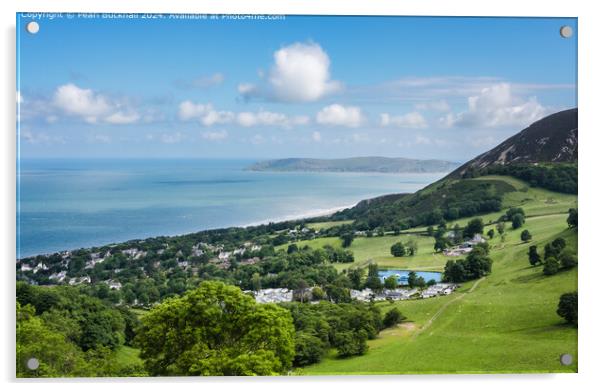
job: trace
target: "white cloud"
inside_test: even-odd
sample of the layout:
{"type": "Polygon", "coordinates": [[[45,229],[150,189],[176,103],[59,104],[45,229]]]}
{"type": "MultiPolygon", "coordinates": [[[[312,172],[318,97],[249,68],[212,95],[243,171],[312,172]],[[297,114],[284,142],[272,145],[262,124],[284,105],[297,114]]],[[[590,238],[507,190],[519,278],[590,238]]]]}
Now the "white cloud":
{"type": "Polygon", "coordinates": [[[500,83],[481,89],[478,95],[470,96],[467,100],[469,110],[455,114],[451,113],[441,119],[442,124],[447,126],[470,127],[491,127],[512,126],[521,127],[526,126],[545,116],[550,111],[539,103],[536,97],[532,97],[526,100],[514,95],[510,84],[506,83],[500,83]]]}
{"type": "Polygon", "coordinates": [[[315,132],[312,132],[312,140],[315,142],[321,142],[322,139],[321,134],[321,133],[317,131],[313,131],[315,132]]]}
{"type": "Polygon", "coordinates": [[[420,113],[416,112],[411,112],[406,114],[397,116],[392,116],[387,113],[382,113],[380,116],[380,123],[382,127],[386,127],[391,126],[402,128],[411,128],[413,129],[424,128],[427,126],[427,122],[424,117],[420,113]]]}
{"type": "Polygon", "coordinates": [[[106,122],[112,124],[129,124],[137,122],[140,118],[140,115],[135,112],[126,113],[119,111],[110,115],[103,120],[106,122]]]}
{"type": "Polygon", "coordinates": [[[202,132],[200,137],[206,140],[215,141],[222,140],[228,137],[228,135],[227,131],[223,130],[219,131],[210,131],[202,132]]]}
{"type": "Polygon", "coordinates": [[[124,111],[120,110],[121,104],[89,89],[80,88],[74,84],[70,83],[58,87],[55,92],[52,100],[53,106],[57,108],[68,115],[79,117],[89,123],[96,123],[100,121],[112,124],[130,124],[138,121],[140,117],[134,110],[128,109],[124,111]]]}
{"type": "Polygon", "coordinates": [[[230,123],[234,117],[234,113],[227,111],[216,111],[210,103],[206,104],[197,104],[190,101],[185,101],[180,103],[178,112],[178,116],[182,121],[186,121],[194,119],[199,120],[203,125],[208,126],[216,124],[221,124],[230,123]]]}
{"type": "Polygon", "coordinates": [[[339,126],[354,127],[360,126],[363,121],[363,116],[360,108],[353,106],[345,106],[337,104],[332,104],[321,109],[316,116],[316,121],[318,124],[339,126]]]}
{"type": "Polygon", "coordinates": [[[264,84],[258,85],[243,83],[238,86],[238,90],[245,98],[262,97],[277,101],[294,102],[308,102],[315,101],[329,94],[341,90],[342,86],[340,82],[331,80],[330,71],[330,58],[320,45],[313,43],[295,43],[277,50],[274,54],[274,62],[264,84]]]}
{"type": "Polygon", "coordinates": [[[23,103],[23,101],[24,101],[21,93],[19,92],[21,91],[16,91],[16,100],[17,104],[23,103]]]}
{"type": "Polygon", "coordinates": [[[178,115],[181,120],[185,121],[197,118],[202,116],[211,108],[211,104],[196,104],[190,101],[185,101],[180,103],[179,108],[178,115]]]}
{"type": "Polygon", "coordinates": [[[255,112],[242,112],[236,113],[229,111],[218,111],[209,103],[196,103],[189,101],[180,102],[178,113],[179,119],[183,121],[196,120],[206,126],[211,126],[217,124],[226,124],[235,123],[243,127],[266,126],[278,126],[286,128],[299,125],[305,125],[311,121],[308,116],[301,115],[290,117],[286,114],[262,110],[255,112]]]}
{"type": "Polygon", "coordinates": [[[224,124],[232,122],[234,115],[232,112],[226,111],[219,111],[211,110],[201,118],[201,123],[206,126],[211,126],[215,124],[224,124]]]}
{"type": "Polygon", "coordinates": [[[290,117],[284,114],[260,110],[259,112],[240,112],[237,116],[237,123],[243,127],[262,126],[277,126],[289,128],[289,127],[297,125],[305,125],[309,123],[309,117],[305,116],[298,116],[290,117]]]}

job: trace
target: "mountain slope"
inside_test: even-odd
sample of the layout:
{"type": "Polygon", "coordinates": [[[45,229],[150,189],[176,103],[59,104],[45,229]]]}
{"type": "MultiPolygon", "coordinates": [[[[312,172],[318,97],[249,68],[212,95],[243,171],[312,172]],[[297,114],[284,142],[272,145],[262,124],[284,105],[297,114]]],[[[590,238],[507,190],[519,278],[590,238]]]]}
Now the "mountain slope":
{"type": "Polygon", "coordinates": [[[422,160],[402,158],[374,157],[352,157],[354,158],[330,159],[294,158],[271,160],[258,162],[249,167],[250,170],[257,171],[301,171],[324,172],[371,172],[396,173],[448,172],[458,167],[458,163],[451,162],[440,160],[422,160]]]}
{"type": "Polygon", "coordinates": [[[509,138],[494,148],[480,155],[461,166],[447,177],[452,178],[460,178],[468,171],[472,169],[482,169],[491,165],[498,164],[502,165],[519,163],[566,162],[576,162],[578,155],[578,109],[574,108],[550,115],[532,124],[517,134],[509,138]]]}
{"type": "Polygon", "coordinates": [[[444,178],[413,194],[393,194],[362,201],[353,207],[334,214],[332,220],[355,220],[355,226],[364,229],[373,229],[379,227],[387,229],[404,228],[425,225],[435,225],[443,220],[450,221],[459,218],[500,211],[504,194],[518,190],[504,182],[492,178],[470,179],[482,175],[502,175],[515,177],[528,182],[531,186],[544,188],[569,194],[577,194],[577,108],[553,114],[540,120],[503,142],[498,146],[468,162],[444,178]]]}

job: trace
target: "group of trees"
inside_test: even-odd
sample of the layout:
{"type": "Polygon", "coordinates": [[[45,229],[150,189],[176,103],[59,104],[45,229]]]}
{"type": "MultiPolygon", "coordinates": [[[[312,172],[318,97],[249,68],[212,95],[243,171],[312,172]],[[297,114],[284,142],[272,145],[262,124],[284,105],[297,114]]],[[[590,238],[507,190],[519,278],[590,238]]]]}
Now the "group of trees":
{"type": "Polygon", "coordinates": [[[415,240],[408,240],[405,244],[400,241],[392,245],[390,249],[391,254],[395,257],[413,256],[417,253],[418,249],[417,244],[415,240]]]}
{"type": "Polygon", "coordinates": [[[303,366],[319,362],[331,348],[336,349],[338,356],[345,357],[364,354],[368,349],[367,340],[374,339],[383,328],[393,326],[406,318],[395,307],[383,317],[379,308],[374,305],[359,302],[336,304],[324,301],[314,305],[296,302],[275,304],[256,304],[254,300],[236,287],[213,281],[203,283],[196,289],[180,297],[169,299],[152,309],[143,319],[135,339],[146,368],[151,375],[269,375],[285,373],[294,366],[303,366]]]}
{"type": "Polygon", "coordinates": [[[122,365],[114,360],[114,352],[124,344],[131,344],[139,320],[126,307],[113,307],[72,287],[39,287],[17,282],[17,377],[39,376],[43,377],[64,376],[130,376],[145,375],[144,369],[136,365],[122,365]],[[36,358],[40,363],[39,368],[32,372],[25,363],[31,358],[36,358]]]}
{"type": "Polygon", "coordinates": [[[577,164],[549,164],[513,164],[499,165],[497,164],[491,165],[479,172],[480,175],[506,175],[518,178],[527,182],[532,186],[544,188],[554,191],[571,194],[577,194],[578,186],[578,171],[577,164]]]}
{"type": "Polygon", "coordinates": [[[511,223],[513,229],[517,229],[523,226],[525,222],[526,215],[523,209],[519,207],[515,207],[508,209],[504,215],[500,217],[499,221],[502,222],[506,222],[506,221],[511,223]]]}
{"type": "Polygon", "coordinates": [[[188,292],[183,296],[167,300],[155,307],[143,318],[135,339],[146,368],[151,375],[159,376],[212,375],[271,375],[284,373],[291,368],[295,353],[294,328],[290,312],[276,305],[258,305],[252,297],[244,294],[239,288],[214,281],[202,283],[197,289],[188,292]]]}
{"type": "Polygon", "coordinates": [[[295,356],[293,362],[295,366],[303,366],[319,362],[331,348],[336,349],[338,357],[345,357],[364,354],[367,350],[367,340],[375,338],[383,327],[383,320],[379,308],[374,305],[356,302],[352,303],[336,304],[327,302],[311,305],[293,302],[280,305],[289,310],[292,316],[295,329],[295,356]]]}
{"type": "Polygon", "coordinates": [[[557,273],[562,269],[569,269],[577,265],[577,258],[574,252],[567,248],[566,247],[566,241],[562,238],[557,238],[551,242],[546,244],[544,248],[544,254],[543,259],[539,254],[536,245],[530,246],[528,255],[529,261],[532,266],[543,265],[543,273],[546,275],[552,275],[557,273]]]}
{"type": "Polygon", "coordinates": [[[470,280],[477,279],[490,273],[492,266],[492,260],[489,256],[489,248],[487,243],[482,243],[475,246],[465,259],[450,260],[446,263],[444,271],[443,280],[445,281],[458,283],[470,280]]]}
{"type": "Polygon", "coordinates": [[[471,180],[453,181],[439,183],[437,188],[427,192],[420,192],[413,194],[397,194],[380,197],[359,203],[354,207],[335,213],[333,217],[336,220],[354,219],[353,227],[358,230],[371,231],[379,228],[385,231],[398,231],[422,225],[438,225],[447,221],[451,221],[480,214],[500,211],[502,206],[502,194],[515,190],[503,181],[471,180]]]}

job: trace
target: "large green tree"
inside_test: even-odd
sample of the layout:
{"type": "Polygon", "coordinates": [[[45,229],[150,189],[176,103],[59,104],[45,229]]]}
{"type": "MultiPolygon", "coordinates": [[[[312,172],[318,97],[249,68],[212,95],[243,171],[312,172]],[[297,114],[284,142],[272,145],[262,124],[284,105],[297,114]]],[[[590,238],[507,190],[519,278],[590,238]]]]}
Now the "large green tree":
{"type": "Polygon", "coordinates": [[[290,313],[286,310],[275,305],[264,305],[256,304],[253,298],[243,293],[239,288],[215,281],[204,282],[197,288],[180,297],[166,300],[144,316],[135,341],[141,350],[140,357],[144,360],[147,370],[154,375],[272,375],[284,373],[290,368],[295,354],[294,335],[295,331],[290,313]]]}

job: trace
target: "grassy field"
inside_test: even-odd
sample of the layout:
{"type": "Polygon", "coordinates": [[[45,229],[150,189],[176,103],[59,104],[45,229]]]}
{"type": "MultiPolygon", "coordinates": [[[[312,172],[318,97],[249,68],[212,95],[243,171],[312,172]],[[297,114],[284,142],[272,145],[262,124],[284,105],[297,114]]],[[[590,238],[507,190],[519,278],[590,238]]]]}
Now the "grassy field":
{"type": "Polygon", "coordinates": [[[342,220],[340,221],[333,221],[325,222],[311,223],[307,224],[307,227],[316,230],[321,230],[326,229],[337,226],[348,224],[352,224],[355,220],[342,220]]]}
{"type": "MultiPolygon", "coordinates": [[[[471,282],[452,295],[433,299],[406,301],[393,304],[380,304],[384,312],[392,305],[398,306],[409,319],[397,328],[384,330],[377,339],[369,342],[370,348],[366,355],[347,359],[338,359],[332,354],[318,364],[297,370],[297,374],[379,374],[402,373],[477,373],[500,372],[575,372],[577,368],[577,329],[565,324],[555,312],[559,296],[563,293],[577,289],[577,269],[566,271],[550,277],[543,276],[542,267],[531,267],[527,259],[528,245],[535,244],[542,246],[557,236],[565,237],[571,247],[576,247],[576,230],[567,230],[566,215],[553,215],[528,218],[524,227],[518,230],[509,230],[504,243],[498,235],[492,242],[493,273],[481,281],[474,291],[468,292],[475,282],[471,282]],[[575,358],[575,363],[567,368],[560,364],[559,355],[570,352],[575,358]],[[522,243],[519,237],[521,229],[529,229],[533,236],[532,243],[522,243]],[[443,309],[432,323],[427,322],[441,309],[443,309]]],[[[445,260],[441,258],[440,269],[445,260]]],[[[433,260],[433,267],[439,261],[433,260]]]]}

